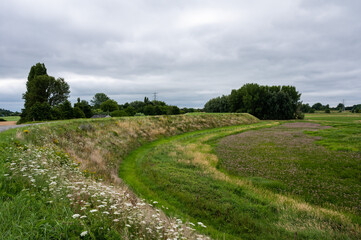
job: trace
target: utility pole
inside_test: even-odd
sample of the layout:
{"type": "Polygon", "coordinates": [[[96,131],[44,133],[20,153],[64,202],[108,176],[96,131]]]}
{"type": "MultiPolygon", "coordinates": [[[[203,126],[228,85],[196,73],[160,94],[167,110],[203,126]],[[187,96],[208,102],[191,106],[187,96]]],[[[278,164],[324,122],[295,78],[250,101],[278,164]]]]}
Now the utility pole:
{"type": "Polygon", "coordinates": [[[342,111],[345,111],[345,100],[343,98],[343,107],[342,111]]]}
{"type": "Polygon", "coordinates": [[[156,101],[157,101],[157,92],[154,92],[153,95],[153,100],[156,101]]]}

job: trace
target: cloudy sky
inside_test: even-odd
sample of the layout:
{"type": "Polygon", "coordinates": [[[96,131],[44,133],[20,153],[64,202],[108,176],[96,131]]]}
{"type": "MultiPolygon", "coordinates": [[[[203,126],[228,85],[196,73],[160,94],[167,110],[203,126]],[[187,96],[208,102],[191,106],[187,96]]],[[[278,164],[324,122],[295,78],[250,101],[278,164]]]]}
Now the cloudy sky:
{"type": "Polygon", "coordinates": [[[45,63],[49,75],[65,78],[71,88],[71,100],[78,98],[89,100],[98,92],[103,92],[120,103],[142,99],[146,96],[153,98],[152,92],[157,92],[157,99],[183,107],[203,107],[206,101],[239,88],[246,83],[256,83],[268,85],[294,85],[301,94],[302,101],[311,104],[318,102],[335,106],[344,99],[346,105],[361,104],[361,0],[252,0],[207,1],[193,0],[133,0],[129,1],[103,0],[55,0],[49,1],[31,0],[5,0],[0,2],[0,108],[19,110],[23,107],[22,94],[26,91],[25,84],[31,66],[38,62],[45,63]]]}

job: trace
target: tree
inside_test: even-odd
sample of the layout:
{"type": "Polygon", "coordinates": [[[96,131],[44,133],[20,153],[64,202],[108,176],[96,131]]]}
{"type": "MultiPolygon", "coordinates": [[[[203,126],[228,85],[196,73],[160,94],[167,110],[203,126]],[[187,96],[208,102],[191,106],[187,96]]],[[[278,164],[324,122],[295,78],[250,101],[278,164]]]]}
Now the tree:
{"type": "Polygon", "coordinates": [[[345,107],[343,103],[339,103],[336,108],[336,109],[340,111],[344,111],[345,107]]]}
{"type": "Polygon", "coordinates": [[[112,112],[118,110],[119,110],[118,104],[115,100],[109,99],[105,101],[106,102],[101,103],[100,107],[102,111],[107,112],[112,112]]]}
{"type": "Polygon", "coordinates": [[[262,86],[252,83],[243,85],[239,90],[232,90],[231,95],[214,98],[210,100],[205,104],[204,109],[207,112],[247,112],[261,119],[287,119],[302,118],[302,114],[300,111],[300,103],[299,101],[301,94],[297,92],[295,87],[291,86],[262,86]]]}
{"type": "Polygon", "coordinates": [[[52,78],[52,79],[49,83],[49,96],[48,101],[51,106],[56,106],[62,103],[66,100],[68,99],[70,93],[69,86],[65,81],[63,78],[59,78],[54,81],[54,78],[52,78]]]}
{"type": "Polygon", "coordinates": [[[83,111],[78,107],[74,107],[73,110],[73,117],[76,118],[84,118],[86,117],[83,111]]]}
{"type": "MultiPolygon", "coordinates": [[[[43,104],[44,103],[48,103],[52,107],[56,106],[64,102],[68,98],[70,93],[69,89],[69,85],[65,82],[63,78],[56,79],[53,77],[48,75],[44,64],[38,63],[31,67],[26,85],[27,91],[23,94],[23,98],[25,101],[23,110],[21,116],[20,122],[31,121],[39,116],[31,115],[36,112],[29,110],[37,103],[43,104]]],[[[38,108],[41,105],[37,105],[38,108]]]]}
{"type": "Polygon", "coordinates": [[[70,119],[74,118],[74,114],[73,109],[71,105],[70,101],[67,100],[59,106],[62,114],[62,119],[70,119]]]}
{"type": "Polygon", "coordinates": [[[91,101],[90,101],[92,106],[96,109],[99,109],[101,104],[110,99],[106,94],[102,93],[96,93],[91,101]]]}
{"type": "Polygon", "coordinates": [[[321,110],[325,109],[324,108],[324,106],[320,103],[314,103],[316,104],[312,105],[312,108],[318,111],[321,110]]]}
{"type": "Polygon", "coordinates": [[[79,97],[77,103],[74,104],[74,108],[76,107],[80,108],[85,115],[86,118],[89,118],[93,116],[93,112],[91,107],[87,101],[85,100],[81,100],[81,102],[79,97]]]}

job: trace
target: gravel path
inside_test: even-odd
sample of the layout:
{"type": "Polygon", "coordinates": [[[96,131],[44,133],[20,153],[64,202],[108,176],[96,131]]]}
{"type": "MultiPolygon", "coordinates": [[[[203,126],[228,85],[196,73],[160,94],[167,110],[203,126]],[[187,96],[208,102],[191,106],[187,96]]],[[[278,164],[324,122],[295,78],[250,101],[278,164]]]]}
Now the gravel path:
{"type": "Polygon", "coordinates": [[[1,126],[0,124],[0,132],[1,132],[14,128],[18,128],[32,125],[43,124],[41,123],[36,123],[34,124],[30,124],[14,125],[5,125],[1,126]]]}

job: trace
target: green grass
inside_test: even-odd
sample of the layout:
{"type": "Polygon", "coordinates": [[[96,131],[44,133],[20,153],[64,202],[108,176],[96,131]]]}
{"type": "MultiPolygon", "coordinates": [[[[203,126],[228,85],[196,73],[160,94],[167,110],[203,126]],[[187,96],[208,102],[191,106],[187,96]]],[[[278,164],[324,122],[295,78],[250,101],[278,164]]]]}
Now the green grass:
{"type": "MultiPolygon", "coordinates": [[[[290,194],[302,199],[309,203],[324,207],[351,213],[358,218],[357,222],[361,224],[361,208],[360,204],[361,200],[360,192],[361,186],[361,155],[353,152],[336,152],[321,146],[314,144],[315,138],[307,135],[302,132],[306,129],[312,129],[306,127],[293,127],[291,123],[289,127],[281,126],[268,129],[264,129],[237,136],[232,136],[224,139],[217,145],[217,154],[219,157],[219,167],[235,175],[250,179],[255,185],[283,194],[290,194]]],[[[313,131],[308,131],[318,135],[325,130],[321,130],[318,132],[313,129],[313,131]]]]}
{"type": "MultiPolygon", "coordinates": [[[[168,208],[167,213],[178,215],[195,223],[201,222],[208,227],[197,226],[199,230],[208,234],[216,239],[292,239],[297,231],[298,239],[357,239],[361,234],[354,229],[355,224],[342,219],[343,213],[329,212],[319,207],[309,205],[303,200],[298,198],[292,199],[287,194],[283,196],[274,193],[273,189],[281,187],[282,183],[261,178],[241,178],[229,175],[220,169],[211,147],[220,138],[254,128],[261,129],[262,123],[255,126],[221,128],[190,133],[158,141],[135,150],[123,163],[119,175],[139,194],[149,200],[155,200],[168,208]]],[[[263,122],[263,127],[268,127],[263,122]]]]}
{"type": "Polygon", "coordinates": [[[331,126],[331,128],[316,132],[307,132],[308,134],[321,137],[321,138],[317,143],[333,150],[338,151],[352,151],[361,152],[361,114],[351,113],[338,113],[334,114],[325,114],[311,115],[313,114],[306,115],[306,119],[309,119],[324,125],[331,126]]]}
{"type": "Polygon", "coordinates": [[[112,171],[117,175],[117,168],[113,160],[119,162],[131,150],[142,144],[164,136],[175,135],[179,133],[200,129],[250,122],[260,121],[249,114],[203,114],[195,116],[166,116],[96,119],[69,120],[52,122],[5,131],[0,133],[0,222],[5,224],[0,225],[0,239],[155,239],[194,238],[195,233],[177,219],[163,217],[156,209],[133,195],[124,185],[117,182],[111,182],[110,177],[105,181],[99,179],[111,175],[112,171]],[[88,233],[82,238],[80,234],[86,231],[88,233]],[[87,167],[94,166],[93,170],[87,167]],[[71,152],[71,156],[65,152],[71,152]]]}
{"type": "Polygon", "coordinates": [[[0,117],[1,118],[6,120],[7,121],[18,121],[20,118],[20,116],[10,116],[6,117],[0,117]]]}

